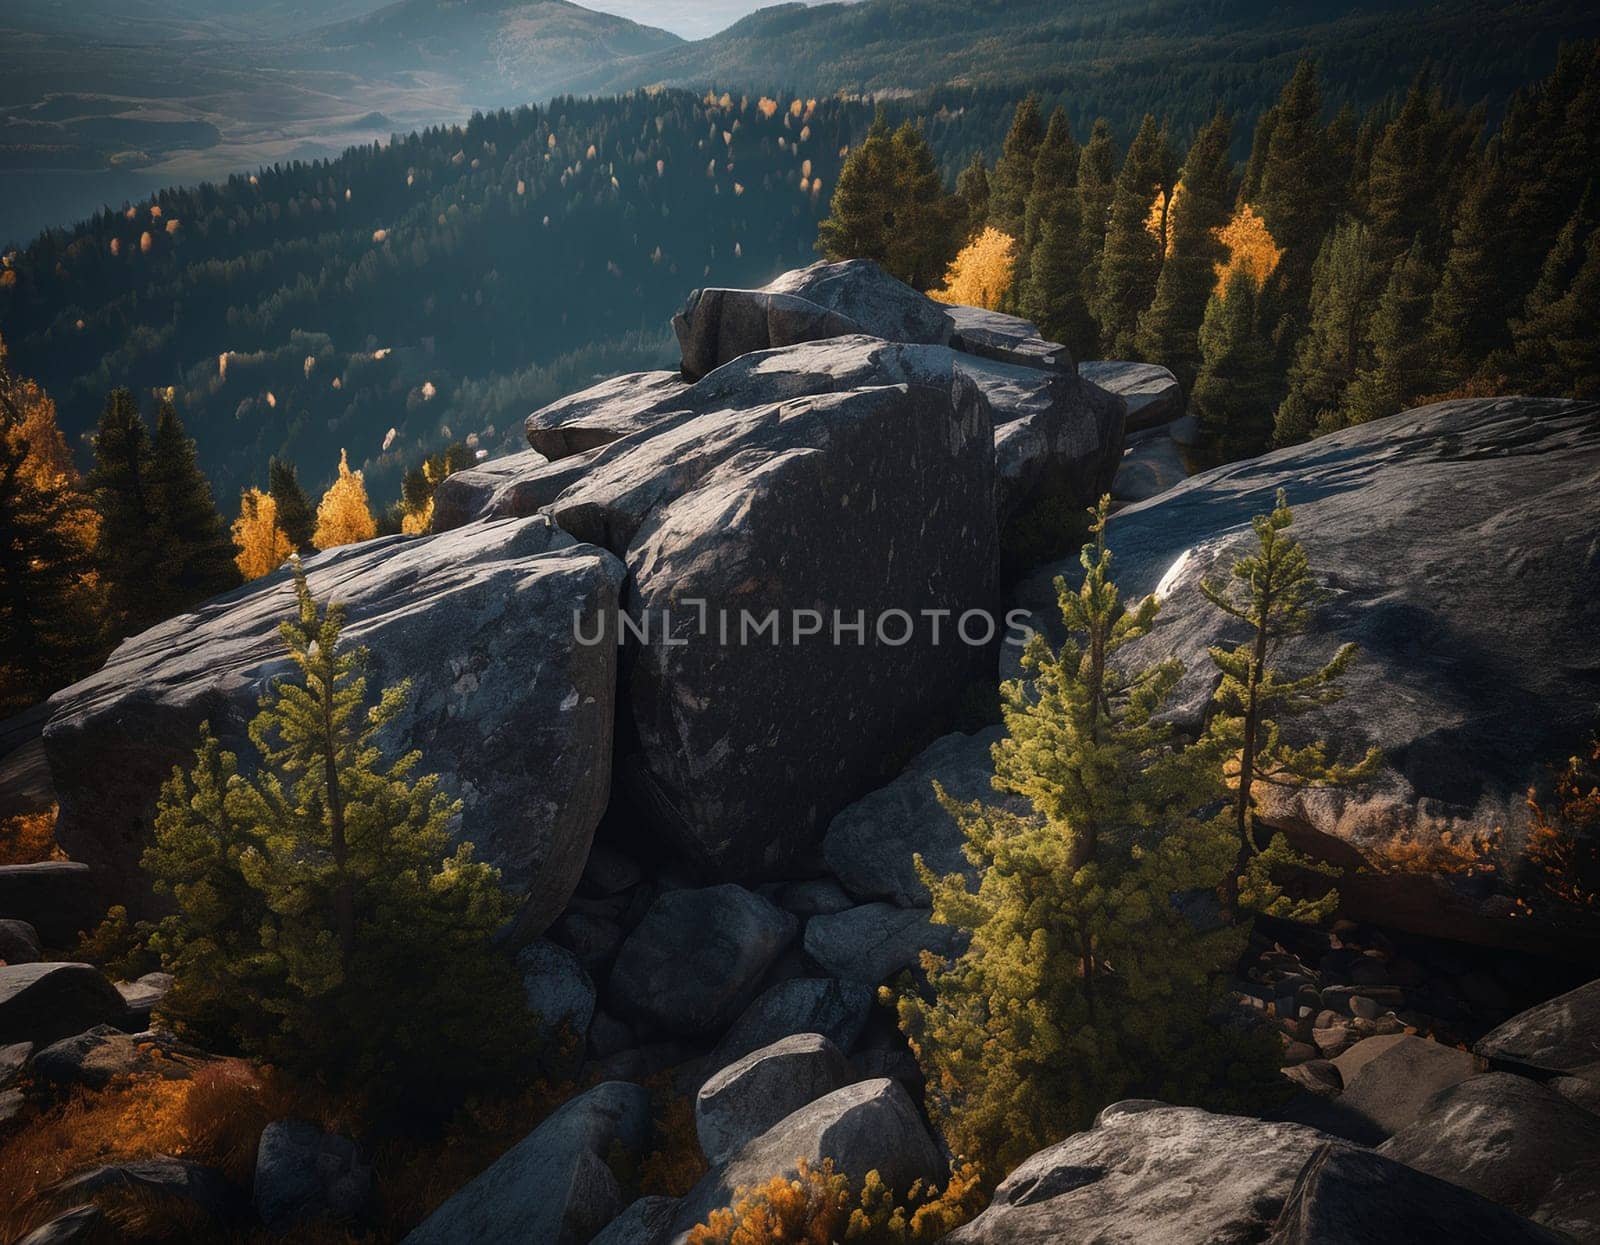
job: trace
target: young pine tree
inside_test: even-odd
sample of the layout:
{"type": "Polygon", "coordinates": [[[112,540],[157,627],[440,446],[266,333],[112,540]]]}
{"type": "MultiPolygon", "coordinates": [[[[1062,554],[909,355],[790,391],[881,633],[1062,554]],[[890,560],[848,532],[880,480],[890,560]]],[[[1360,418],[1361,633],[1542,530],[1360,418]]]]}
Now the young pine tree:
{"type": "Polygon", "coordinates": [[[1092,305],[1101,328],[1102,358],[1140,359],[1137,342],[1138,319],[1154,299],[1164,256],[1163,236],[1151,227],[1152,206],[1170,189],[1166,173],[1170,160],[1166,136],[1153,116],[1147,114],[1122,166],[1115,185],[1097,277],[1096,297],[1092,305]]]}
{"type": "Polygon", "coordinates": [[[235,549],[214,503],[209,484],[199,467],[193,440],[188,437],[171,401],[161,402],[148,467],[148,493],[158,520],[162,556],[157,584],[147,585],[161,616],[170,616],[239,585],[241,576],[234,563],[235,549]]]}
{"type": "Polygon", "coordinates": [[[23,710],[87,671],[100,652],[102,599],[93,571],[97,517],[80,490],[77,474],[55,420],[54,404],[38,386],[12,374],[6,364],[4,343],[0,340],[0,655],[0,717],[23,710]]]}
{"type": "Polygon", "coordinates": [[[1030,93],[1018,105],[990,182],[989,224],[1018,240],[1022,236],[1027,198],[1032,188],[1036,158],[1045,136],[1044,123],[1037,94],[1030,93]]]}
{"type": "Polygon", "coordinates": [[[1203,579],[1200,590],[1211,603],[1249,627],[1249,638],[1234,648],[1212,647],[1211,656],[1222,675],[1207,732],[1209,740],[1227,756],[1226,772],[1233,789],[1230,815],[1235,843],[1235,859],[1224,886],[1224,909],[1233,916],[1246,909],[1295,920],[1320,921],[1338,904],[1335,890],[1317,899],[1297,899],[1286,894],[1273,874],[1278,867],[1297,867],[1329,875],[1336,873],[1291,850],[1280,833],[1262,845],[1256,825],[1256,791],[1261,784],[1289,787],[1355,783],[1371,775],[1382,759],[1375,748],[1357,765],[1345,767],[1329,760],[1324,740],[1296,747],[1283,740],[1279,723],[1340,700],[1339,680],[1357,653],[1355,644],[1346,644],[1325,664],[1299,676],[1284,675],[1272,662],[1282,640],[1305,632],[1328,593],[1316,582],[1303,547],[1287,531],[1294,517],[1280,488],[1273,512],[1252,519],[1258,549],[1233,561],[1226,579],[1203,579]]]}
{"type": "Polygon", "coordinates": [[[371,512],[361,472],[349,469],[346,453],[342,449],[338,475],[319,503],[313,543],[321,550],[371,539],[376,535],[376,523],[371,512]]]}
{"type": "Polygon", "coordinates": [[[1277,392],[1273,374],[1273,347],[1261,319],[1262,292],[1248,268],[1234,270],[1226,285],[1211,295],[1199,333],[1201,364],[1189,401],[1206,443],[1206,453],[1218,464],[1261,453],[1270,441],[1277,392]]]}
{"type": "Polygon", "coordinates": [[[277,523],[296,553],[307,554],[315,550],[314,538],[316,518],[308,497],[298,479],[297,470],[293,463],[275,457],[270,460],[268,492],[272,498],[277,523]]]}
{"type": "Polygon", "coordinates": [[[1171,369],[1185,392],[1191,391],[1201,365],[1198,335],[1208,301],[1215,287],[1217,270],[1230,256],[1220,236],[1231,220],[1231,118],[1219,111],[1195,139],[1186,158],[1170,214],[1168,251],[1160,272],[1152,305],[1139,317],[1137,342],[1141,357],[1171,369]]]}
{"type": "Polygon", "coordinates": [[[1023,658],[1032,683],[1011,682],[1001,689],[1008,737],[994,747],[995,788],[1025,799],[1030,812],[944,800],[966,836],[964,852],[980,876],[975,890],[960,873],[940,879],[916,861],[933,897],[934,920],[969,933],[969,948],[949,963],[925,954],[931,994],[907,991],[897,1001],[901,1023],[926,1074],[928,1107],[954,1152],[976,1162],[992,1176],[1007,1171],[1018,1159],[1082,1127],[1109,1101],[1141,1093],[1173,1100],[1227,1101],[1229,1076],[1240,1089],[1260,1067],[1246,1041],[1239,1060],[1218,1060],[1218,1045],[1231,1039],[1208,1018],[1222,967],[1238,956],[1244,933],[1230,927],[1200,933],[1173,907],[1174,894],[1221,885],[1232,860],[1231,835],[1224,817],[1201,819],[1193,812],[1221,793],[1216,756],[1201,748],[1178,749],[1156,716],[1182,672],[1175,659],[1144,670],[1123,668],[1117,654],[1149,631],[1159,606],[1152,596],[1129,609],[1111,580],[1103,501],[1093,517],[1094,543],[1083,550],[1084,582],[1076,591],[1056,580],[1068,641],[1056,652],[1036,635],[1023,658]]]}
{"type": "Polygon", "coordinates": [[[280,628],[295,673],[270,687],[248,732],[261,760],[253,776],[242,776],[236,758],[205,733],[192,771],[175,770],[158,806],[155,838],[144,863],[176,907],[150,938],[175,978],[172,1015],[213,1041],[220,1029],[247,1050],[299,1075],[365,1094],[381,1105],[446,1106],[470,1088],[499,1083],[527,1065],[533,1035],[514,968],[491,944],[515,911],[493,868],[474,860],[470,843],[451,847],[448,825],[459,809],[431,775],[418,775],[420,755],[386,756],[381,733],[403,710],[409,687],[393,686],[368,706],[365,650],[342,647],[343,608],[319,607],[296,563],[297,616],[280,628]]]}

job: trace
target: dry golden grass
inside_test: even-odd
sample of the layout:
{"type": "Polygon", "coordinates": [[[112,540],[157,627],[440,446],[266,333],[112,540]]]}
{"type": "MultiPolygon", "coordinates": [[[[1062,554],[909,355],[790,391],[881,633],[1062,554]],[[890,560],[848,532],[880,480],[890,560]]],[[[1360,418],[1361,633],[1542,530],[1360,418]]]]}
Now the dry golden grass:
{"type": "Polygon", "coordinates": [[[0,820],[0,865],[30,864],[65,858],[54,840],[54,827],[58,810],[53,806],[47,810],[35,813],[14,815],[0,820]]]}

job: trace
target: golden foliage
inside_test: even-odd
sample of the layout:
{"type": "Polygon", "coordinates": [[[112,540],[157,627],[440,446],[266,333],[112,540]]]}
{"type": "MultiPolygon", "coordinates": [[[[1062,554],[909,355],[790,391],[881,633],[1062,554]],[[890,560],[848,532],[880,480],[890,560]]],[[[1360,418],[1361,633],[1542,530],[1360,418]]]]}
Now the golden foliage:
{"type": "Polygon", "coordinates": [[[867,1173],[857,1198],[847,1175],[835,1173],[831,1158],[814,1167],[801,1159],[794,1179],[776,1176],[763,1184],[736,1190],[731,1207],[715,1211],[689,1234],[688,1245],[774,1245],[778,1242],[803,1242],[809,1245],[931,1245],[974,1217],[987,1202],[976,1167],[968,1162],[954,1169],[944,1191],[915,1182],[901,1203],[875,1170],[867,1173]]]}
{"type": "Polygon", "coordinates": [[[49,809],[39,812],[19,814],[0,819],[0,865],[28,864],[66,858],[54,841],[54,832],[57,810],[53,804],[49,809]]]}
{"type": "Polygon", "coordinates": [[[989,225],[960,251],[946,272],[944,287],[927,292],[931,298],[945,303],[995,309],[1010,289],[1014,279],[1016,256],[1015,240],[1009,235],[989,225]]]}
{"type": "Polygon", "coordinates": [[[1170,193],[1164,190],[1158,192],[1152,201],[1146,223],[1146,229],[1162,246],[1163,254],[1171,256],[1173,241],[1170,227],[1174,210],[1183,192],[1183,185],[1181,181],[1172,188],[1170,193]]]}
{"type": "Polygon", "coordinates": [[[277,524],[275,502],[271,495],[255,488],[245,489],[241,497],[241,512],[231,527],[231,537],[238,551],[234,560],[246,581],[265,575],[283,563],[293,551],[290,540],[277,524]]]}
{"type": "Polygon", "coordinates": [[[1564,902],[1584,908],[1600,907],[1600,735],[1591,744],[1587,757],[1574,755],[1557,775],[1553,794],[1554,806],[1548,809],[1531,788],[1528,794],[1528,804],[1533,820],[1525,846],[1525,856],[1537,872],[1540,887],[1564,902]]]}
{"type": "Polygon", "coordinates": [[[1229,259],[1217,267],[1216,293],[1223,297],[1233,274],[1241,270],[1248,273],[1258,290],[1275,269],[1283,253],[1262,219],[1249,204],[1240,206],[1228,224],[1215,232],[1217,237],[1228,249],[1229,259]]]}
{"type": "Polygon", "coordinates": [[[346,452],[341,450],[338,477],[325,494],[318,506],[316,528],[312,541],[320,551],[373,538],[376,534],[376,524],[371,512],[361,472],[349,469],[346,452]]]}

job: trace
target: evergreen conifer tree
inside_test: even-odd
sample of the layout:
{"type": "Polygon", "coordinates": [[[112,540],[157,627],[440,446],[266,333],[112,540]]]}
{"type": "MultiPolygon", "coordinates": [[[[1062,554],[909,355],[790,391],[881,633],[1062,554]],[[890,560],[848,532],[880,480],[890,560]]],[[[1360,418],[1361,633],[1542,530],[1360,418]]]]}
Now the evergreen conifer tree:
{"type": "Polygon", "coordinates": [[[1152,205],[1166,192],[1165,171],[1169,162],[1166,137],[1153,116],[1147,114],[1122,166],[1116,182],[1098,272],[1096,297],[1092,305],[1100,325],[1103,358],[1139,359],[1136,337],[1139,317],[1153,300],[1163,260],[1163,238],[1151,226],[1152,205]]]}
{"type": "Polygon", "coordinates": [[[1589,220],[1588,196],[1564,227],[1543,266],[1538,284],[1529,296],[1524,316],[1513,323],[1515,355],[1514,368],[1522,384],[1533,392],[1587,399],[1600,398],[1600,338],[1594,327],[1595,306],[1600,306],[1600,228],[1589,220]]]}
{"type": "Polygon", "coordinates": [[[269,464],[269,493],[273,501],[277,523],[296,552],[304,554],[313,552],[316,518],[308,497],[298,479],[297,470],[292,462],[274,457],[269,464]]]}
{"type": "Polygon", "coordinates": [[[1279,446],[1300,442],[1323,430],[1340,426],[1347,390],[1367,361],[1368,324],[1383,275],[1374,262],[1367,227],[1348,218],[1330,232],[1322,245],[1313,273],[1307,329],[1300,339],[1288,379],[1288,392],[1276,414],[1274,441],[1279,446]]]}
{"type": "Polygon", "coordinates": [[[962,242],[966,242],[982,230],[987,222],[991,189],[989,172],[981,151],[975,151],[969,163],[957,177],[956,196],[964,222],[962,242]]]}
{"type": "Polygon", "coordinates": [[[1099,270],[1106,237],[1110,207],[1118,169],[1118,154],[1108,120],[1099,117],[1093,124],[1089,140],[1083,147],[1079,165],[1078,184],[1082,221],[1080,253],[1083,258],[1082,286],[1085,303],[1092,311],[1097,297],[1099,270]]]}
{"type": "Polygon", "coordinates": [[[1295,746],[1282,739],[1281,722],[1337,701],[1343,694],[1338,682],[1356,654],[1355,644],[1344,645],[1328,662],[1299,676],[1285,675],[1272,661],[1283,640],[1304,633],[1328,594],[1316,581],[1304,549],[1287,531],[1294,517],[1280,488],[1273,512],[1253,518],[1257,551],[1234,559],[1225,578],[1206,578],[1200,590],[1211,603],[1249,627],[1249,639],[1230,649],[1212,647],[1211,656],[1222,675],[1207,736],[1230,758],[1225,771],[1233,789],[1230,815],[1237,852],[1224,889],[1224,910],[1236,916],[1243,908],[1297,920],[1321,920],[1338,904],[1336,891],[1312,901],[1287,896],[1272,872],[1283,866],[1306,868],[1330,876],[1334,873],[1291,850],[1280,833],[1262,845],[1256,825],[1258,785],[1296,786],[1357,783],[1375,771],[1382,757],[1375,748],[1355,767],[1331,762],[1324,740],[1295,746]]]}
{"type": "Polygon", "coordinates": [[[1456,215],[1448,253],[1428,317],[1428,335],[1434,347],[1433,363],[1439,384],[1447,389],[1461,385],[1510,345],[1505,308],[1512,299],[1513,283],[1505,261],[1513,252],[1505,234],[1510,195],[1503,165],[1496,151],[1491,151],[1470,185],[1456,215]]]}
{"type": "Polygon", "coordinates": [[[1216,272],[1229,256],[1219,236],[1231,219],[1231,119],[1220,111],[1196,138],[1185,161],[1171,213],[1168,252],[1157,283],[1154,301],[1139,319],[1138,348],[1141,357],[1171,369],[1185,392],[1191,391],[1200,368],[1199,329],[1216,282],[1216,272]]]}
{"type": "Polygon", "coordinates": [[[234,563],[235,549],[213,501],[209,483],[199,468],[193,440],[188,437],[171,401],[160,403],[148,467],[148,492],[157,520],[161,552],[157,583],[147,585],[153,609],[162,617],[170,616],[239,585],[241,576],[234,563]]]}
{"type": "Polygon", "coordinates": [[[1270,441],[1276,393],[1272,372],[1273,347],[1260,319],[1261,292],[1249,271],[1241,268],[1233,273],[1225,287],[1211,295],[1199,333],[1201,364],[1189,403],[1199,422],[1209,456],[1219,463],[1259,454],[1270,441]]]}
{"type": "Polygon", "coordinates": [[[1372,318],[1368,336],[1371,365],[1361,370],[1349,389],[1341,424],[1356,424],[1396,413],[1411,405],[1414,398],[1437,387],[1437,378],[1431,369],[1435,347],[1427,332],[1427,318],[1436,288],[1436,274],[1423,259],[1420,241],[1395,266],[1372,318]]]}
{"type": "Polygon", "coordinates": [[[343,608],[319,607],[296,563],[297,616],[280,627],[295,673],[271,686],[248,733],[261,759],[257,773],[243,778],[236,758],[204,732],[192,770],[177,769],[164,788],[145,865],[176,908],[149,937],[176,980],[168,1011],[187,1028],[215,1040],[219,1028],[246,1049],[298,1074],[371,1096],[383,1105],[449,1105],[463,1092],[527,1070],[532,1032],[513,967],[490,945],[515,911],[493,868],[474,860],[470,843],[451,847],[447,825],[459,809],[431,775],[418,776],[419,754],[386,757],[380,735],[404,708],[408,685],[389,688],[368,707],[364,650],[342,647],[343,608]]]}
{"type": "Polygon", "coordinates": [[[1149,631],[1159,605],[1153,597],[1128,608],[1111,581],[1102,501],[1082,560],[1086,577],[1077,591],[1055,581],[1068,639],[1058,652],[1035,636],[1023,660],[1032,684],[1008,683],[1002,688],[1008,737],[995,746],[995,788],[1026,800],[1027,810],[941,799],[964,830],[966,856],[979,873],[975,889],[960,873],[938,879],[917,859],[920,876],[933,894],[934,920],[969,932],[969,948],[949,963],[925,954],[932,998],[907,990],[898,1000],[901,1023],[926,1074],[928,1107],[952,1148],[994,1175],[1009,1170],[1018,1159],[1086,1125],[1105,1103],[1135,1093],[1220,1106],[1241,1101],[1255,1077],[1270,1076],[1270,1048],[1242,1040],[1229,1058],[1219,1049],[1230,1036],[1208,1020],[1224,968],[1242,950],[1242,929],[1195,930],[1172,904],[1175,893],[1221,885],[1231,862],[1232,843],[1226,818],[1193,815],[1220,790],[1215,754],[1176,747],[1156,717],[1182,671],[1174,659],[1148,669],[1126,669],[1116,659],[1120,650],[1149,631]]]}
{"type": "Polygon", "coordinates": [[[115,633],[121,636],[143,628],[151,619],[147,591],[159,576],[160,551],[157,518],[149,487],[150,435],[132,391],[121,387],[109,394],[93,440],[95,463],[85,485],[100,516],[95,557],[97,569],[108,591],[108,618],[115,633]]]}
{"type": "Polygon", "coordinates": [[[1270,138],[1262,162],[1255,204],[1276,242],[1285,251],[1278,270],[1291,309],[1303,305],[1312,266],[1325,233],[1333,221],[1338,198],[1343,194],[1348,172],[1333,167],[1327,130],[1322,120],[1323,100],[1314,63],[1302,58],[1276,104],[1270,138]]]}
{"type": "Polygon", "coordinates": [[[991,180],[988,223],[1015,239],[1022,239],[1026,202],[1033,183],[1035,159],[1045,134],[1038,96],[1030,92],[1018,105],[991,180]]]}

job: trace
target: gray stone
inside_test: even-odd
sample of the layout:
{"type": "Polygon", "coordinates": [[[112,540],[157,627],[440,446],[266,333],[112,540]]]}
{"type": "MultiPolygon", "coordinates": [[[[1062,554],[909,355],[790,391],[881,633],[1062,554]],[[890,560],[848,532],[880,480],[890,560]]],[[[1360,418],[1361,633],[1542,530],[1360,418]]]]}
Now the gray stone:
{"type": "MultiPolygon", "coordinates": [[[[526,897],[517,935],[528,938],[544,930],[572,894],[608,796],[616,659],[613,644],[581,645],[574,636],[574,612],[589,620],[614,612],[623,570],[614,558],[537,519],[475,525],[440,537],[384,539],[338,548],[305,560],[312,592],[347,606],[346,644],[368,646],[372,659],[369,692],[409,678],[412,695],[385,740],[397,753],[418,748],[424,771],[439,773],[442,787],[465,804],[455,831],[526,897]]],[[[44,738],[62,804],[56,837],[73,856],[93,864],[104,887],[130,901],[147,884],[136,863],[147,837],[158,789],[175,765],[191,761],[200,723],[208,720],[223,747],[253,757],[244,729],[266,687],[290,668],[276,627],[293,610],[293,584],[287,567],[123,642],[100,672],[56,694],[44,738]]]]}
{"type": "Polygon", "coordinates": [[[664,1196],[645,1196],[634,1201],[593,1239],[590,1245],[658,1245],[669,1229],[678,1204],[678,1199],[664,1196]]]}
{"type": "Polygon", "coordinates": [[[90,1029],[122,1021],[125,1011],[123,1000],[111,983],[96,968],[83,963],[51,963],[0,966],[0,1044],[28,1041],[42,1046],[90,1029]]]}
{"type": "Polygon", "coordinates": [[[1600,980],[1596,980],[1516,1015],[1485,1035],[1473,1049],[1494,1066],[1574,1077],[1600,1086],[1600,980]]]}
{"type": "Polygon", "coordinates": [[[651,1129],[649,1092],[638,1085],[608,1082],[596,1086],[565,1104],[528,1136],[452,1196],[404,1239],[405,1245],[520,1245],[534,1241],[560,1245],[583,1245],[624,1209],[621,1192],[606,1162],[614,1142],[637,1157],[648,1141],[651,1129]]]}
{"type": "Polygon", "coordinates": [[[158,971],[145,974],[133,981],[113,983],[124,1001],[127,1012],[125,1023],[132,1030],[142,1030],[149,1026],[151,1015],[170,992],[174,984],[174,977],[168,973],[158,971]]]}
{"type": "Polygon", "coordinates": [[[21,1089],[6,1089],[0,1091],[0,1128],[8,1125],[20,1116],[27,1104],[27,1097],[21,1089]]]}
{"type": "Polygon", "coordinates": [[[38,962],[43,954],[37,930],[27,921],[6,918],[0,920],[0,963],[20,964],[38,962]]]}
{"type": "Polygon", "coordinates": [[[1416,1036],[1400,1035],[1366,1039],[1340,1057],[1347,1060],[1370,1042],[1388,1041],[1388,1047],[1349,1071],[1343,1063],[1338,1064],[1345,1085],[1338,1102],[1342,1111],[1355,1113],[1371,1123],[1377,1134],[1372,1140],[1378,1140],[1405,1129],[1418,1117],[1434,1094],[1474,1075],[1475,1067],[1471,1053],[1416,1036]]]}
{"type": "Polygon", "coordinates": [[[863,983],[825,978],[794,978],[772,985],[749,1004],[720,1040],[711,1058],[714,1066],[722,1067],[758,1049],[798,1033],[815,1033],[823,1035],[842,1051],[852,1051],[870,1017],[875,997],[872,987],[863,983]]]}
{"type": "Polygon", "coordinates": [[[546,1028],[569,1030],[581,1043],[586,1035],[595,1010],[596,994],[592,979],[572,951],[541,939],[522,949],[515,958],[529,1009],[538,1015],[546,1028]]]}
{"type": "Polygon", "coordinates": [[[1267,1245],[1392,1245],[1396,1242],[1450,1242],[1454,1245],[1553,1245],[1567,1239],[1471,1192],[1368,1151],[1332,1144],[1321,1146],[1302,1170],[1267,1245]]]}
{"type": "Polygon", "coordinates": [[[1052,1245],[1065,1241],[1175,1245],[1242,1245],[1265,1238],[1309,1157],[1329,1138],[1314,1129],[1140,1101],[1107,1106],[1091,1130],[1072,1136],[1028,1158],[999,1185],[987,1211],[945,1239],[952,1245],[1052,1245]]]}
{"type": "Polygon", "coordinates": [[[1134,362],[1090,361],[1078,363],[1078,375],[1099,387],[1122,398],[1126,405],[1126,427],[1129,434],[1167,424],[1184,414],[1183,394],[1175,376],[1167,369],[1158,365],[1134,362]]]}
{"type": "Polygon", "coordinates": [[[617,922],[592,914],[569,911],[557,919],[548,932],[550,941],[572,952],[591,976],[600,976],[622,945],[624,931],[617,922]]]}
{"type": "Polygon", "coordinates": [[[94,929],[104,914],[107,906],[99,894],[89,866],[79,861],[47,861],[29,864],[0,866],[0,915],[24,921],[32,926],[44,946],[67,947],[75,944],[80,933],[94,929]]]}
{"type": "Polygon", "coordinates": [[[87,1245],[91,1242],[102,1240],[105,1226],[104,1212],[95,1204],[89,1203],[62,1213],[18,1240],[15,1245],[87,1245]]]}
{"type": "Polygon", "coordinates": [[[675,1245],[682,1242],[691,1228],[704,1221],[711,1212],[730,1205],[736,1190],[780,1176],[793,1178],[802,1159],[813,1167],[830,1158],[836,1171],[852,1173],[876,1170],[891,1189],[906,1189],[915,1181],[942,1182],[947,1164],[905,1089],[895,1081],[883,1079],[857,1083],[829,1094],[796,1111],[741,1147],[733,1157],[715,1167],[681,1200],[669,1230],[675,1245]]]}
{"type": "Polygon", "coordinates": [[[1306,1092],[1323,1097],[1331,1097],[1339,1094],[1344,1086],[1335,1061],[1313,1058],[1306,1059],[1281,1069],[1283,1075],[1306,1092]]]}
{"type": "Polygon", "coordinates": [[[1188,478],[1191,473],[1182,449],[1163,429],[1150,434],[1129,440],[1110,489],[1114,501],[1130,503],[1146,501],[1166,492],[1188,478]]]}
{"type": "Polygon", "coordinates": [[[7,1089],[20,1075],[32,1054],[34,1047],[32,1042],[25,1041],[6,1044],[0,1047],[0,1090],[7,1089]]]}
{"type": "Polygon", "coordinates": [[[700,1089],[695,1100],[695,1121],[702,1152],[709,1163],[720,1163],[789,1114],[850,1082],[851,1070],[843,1054],[831,1041],[817,1033],[790,1036],[753,1052],[715,1073],[700,1089]]]}
{"type": "Polygon", "coordinates": [[[924,949],[945,957],[953,953],[958,935],[952,928],[932,923],[929,910],[899,908],[887,903],[872,903],[808,921],[803,940],[806,952],[831,976],[875,986],[888,981],[903,971],[917,968],[924,949]]]}
{"type": "Polygon", "coordinates": [[[1381,1145],[1379,1152],[1408,1166],[1461,1186],[1577,1240],[1600,1239],[1600,1119],[1537,1082],[1510,1074],[1493,1072],[1463,1081],[1435,1095],[1411,1125],[1381,1145]]]}
{"type": "Polygon", "coordinates": [[[186,1202],[215,1219],[229,1221],[237,1217],[241,1209],[239,1196],[219,1169],[165,1155],[156,1155],[144,1160],[100,1166],[74,1175],[50,1187],[50,1195],[61,1200],[92,1195],[105,1191],[130,1191],[147,1198],[168,1198],[186,1202]]]}
{"type": "Polygon", "coordinates": [[[30,1072],[41,1082],[58,1086],[79,1085],[98,1090],[119,1077],[152,1076],[167,1080],[181,1080],[190,1078],[191,1060],[169,1056],[160,1043],[138,1037],[105,1024],[82,1033],[56,1041],[38,1051],[32,1058],[30,1072]]]}
{"type": "MultiPolygon", "coordinates": [[[[831,871],[857,900],[886,900],[904,908],[926,906],[931,898],[916,873],[912,857],[920,853],[926,866],[939,876],[959,872],[971,878],[976,874],[962,854],[963,836],[960,827],[941,805],[933,788],[936,780],[952,798],[962,801],[1008,802],[993,786],[994,768],[990,750],[1006,735],[1003,727],[995,726],[973,735],[951,734],[936,741],[914,759],[895,780],[843,809],[830,823],[823,842],[824,857],[831,871]]],[[[1009,803],[1020,811],[1026,803],[1012,798],[1009,803]]]]}
{"type": "Polygon", "coordinates": [[[321,1219],[345,1221],[360,1217],[370,1198],[372,1186],[371,1168],[362,1162],[356,1143],[338,1134],[327,1133],[310,1122],[290,1119],[273,1122],[263,1130],[257,1148],[252,1200],[256,1213],[268,1229],[281,1234],[302,1221],[321,1219]]]}
{"type": "Polygon", "coordinates": [[[679,371],[658,371],[622,375],[556,401],[528,416],[524,424],[531,448],[552,461],[587,452],[644,428],[672,409],[671,401],[689,387],[679,371]]]}
{"type": "Polygon", "coordinates": [[[607,993],[608,1007],[641,1029],[690,1036],[711,1034],[725,1028],[753,998],[764,972],[797,934],[796,918],[740,886],[725,884],[702,889],[671,891],[660,896],[625,941],[612,971],[607,993]]]}
{"type": "Polygon", "coordinates": [[[856,901],[835,880],[823,878],[800,881],[781,886],[776,901],[780,906],[802,918],[839,912],[854,905],[856,901]]]}
{"type": "MultiPolygon", "coordinates": [[[[1346,916],[1442,937],[1572,953],[1572,935],[1516,908],[1485,879],[1447,869],[1431,874],[1381,867],[1412,843],[1451,856],[1450,845],[1503,831],[1512,876],[1529,822],[1525,793],[1592,731],[1595,695],[1592,683],[1593,636],[1600,633],[1600,563],[1592,547],[1600,516],[1600,403],[1505,397],[1452,401],[1410,411],[1197,475],[1163,495],[1115,514],[1106,533],[1125,598],[1160,590],[1164,606],[1151,634],[1119,655],[1132,667],[1175,655],[1186,667],[1172,702],[1172,717],[1181,727],[1197,727],[1216,681],[1207,648],[1240,640],[1238,627],[1200,595],[1197,583],[1255,546],[1248,520],[1270,509],[1280,486],[1295,510],[1294,533],[1332,596],[1303,635],[1286,640],[1277,662],[1291,672],[1311,668],[1349,641],[1361,650],[1343,679],[1344,697],[1284,726],[1288,743],[1327,738],[1336,759],[1354,760],[1376,745],[1385,759],[1377,780],[1361,788],[1263,788],[1261,819],[1301,847],[1347,865],[1339,888],[1346,916]],[[1507,585],[1516,585],[1517,609],[1506,608],[1507,585]]],[[[1049,615],[1055,574],[1082,575],[1072,560],[1042,568],[1019,589],[1019,604],[1049,615]]]]}

